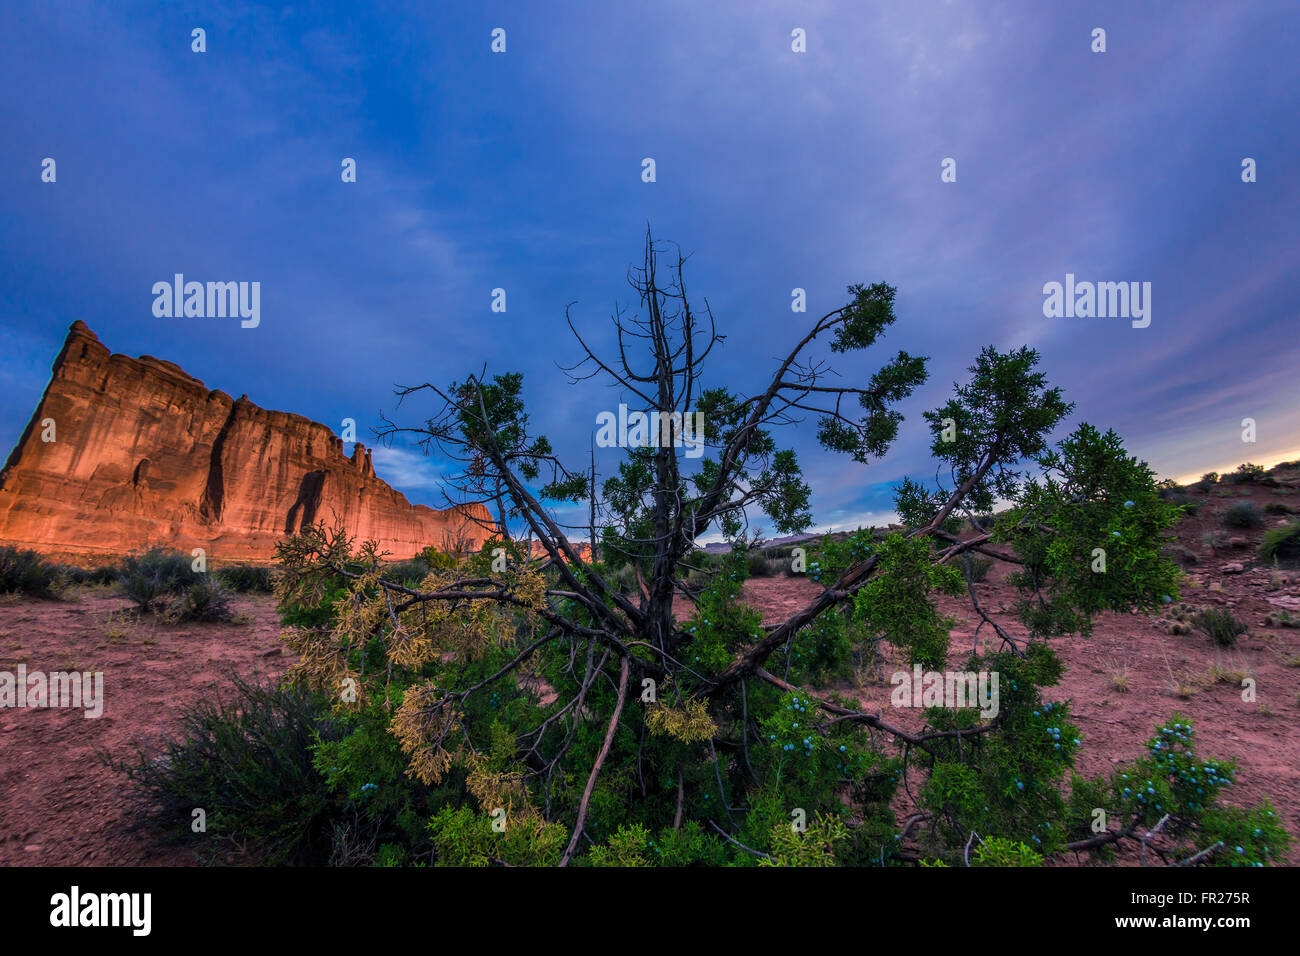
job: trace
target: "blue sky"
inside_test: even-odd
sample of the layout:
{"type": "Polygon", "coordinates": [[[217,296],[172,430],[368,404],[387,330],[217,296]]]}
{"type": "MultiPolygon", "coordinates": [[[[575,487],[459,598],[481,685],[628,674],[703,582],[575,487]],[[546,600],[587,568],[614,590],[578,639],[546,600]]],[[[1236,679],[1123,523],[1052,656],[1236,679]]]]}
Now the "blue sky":
{"type": "MultiPolygon", "coordinates": [[[[363,437],[394,404],[394,383],[447,382],[479,369],[523,371],[536,425],[581,462],[597,412],[618,406],[618,392],[594,385],[570,387],[556,365],[580,357],[564,323],[564,306],[601,343],[614,304],[636,305],[624,280],[649,224],[693,254],[688,278],[729,337],[714,366],[715,383],[753,389],[801,333],[801,322],[842,305],[849,282],[895,284],[899,321],[877,352],[837,362],[846,379],[865,378],[897,348],[931,356],[931,381],[902,409],[908,420],[891,454],[867,467],[817,451],[807,427],[787,434],[805,464],[818,529],[887,520],[891,486],[905,475],[932,477],[919,411],[939,405],[983,345],[1035,347],[1081,419],[1114,429],[1165,477],[1300,456],[1300,122],[1300,13],[1294,3],[657,2],[630,3],[302,5],[4,3],[0,28],[0,446],[12,448],[37,403],[68,324],[83,319],[112,351],[169,358],[210,386],[333,425],[353,416],[363,437]],[[179,271],[191,279],[260,281],[262,321],[254,330],[229,319],[155,318],[151,286],[179,271]],[[1043,317],[1043,285],[1069,273],[1083,280],[1152,282],[1152,323],[1043,317]],[[809,317],[790,313],[791,288],[807,289],[809,317]],[[357,159],[358,182],[340,182],[342,157],[357,159]],[[42,158],[57,159],[57,183],[40,182],[42,158]],[[1242,444],[1241,419],[1257,420],[1257,443],[1242,444]],[[939,181],[944,157],[957,159],[957,182],[939,181]],[[1242,158],[1257,160],[1258,182],[1241,182],[1242,158]],[[207,53],[191,52],[192,28],[207,30],[207,53]],[[507,53],[490,52],[494,27],[506,29],[507,53]],[[495,287],[507,289],[507,313],[490,311],[495,287]],[[642,158],[656,159],[657,182],[641,182],[642,158]],[[1106,53],[1090,51],[1093,28],[1106,29],[1106,53]],[[807,53],[791,51],[793,28],[806,30],[807,53]]],[[[418,502],[440,503],[435,465],[406,449],[376,451],[377,472],[418,502]]],[[[597,470],[612,471],[616,452],[604,452],[597,470]]]]}

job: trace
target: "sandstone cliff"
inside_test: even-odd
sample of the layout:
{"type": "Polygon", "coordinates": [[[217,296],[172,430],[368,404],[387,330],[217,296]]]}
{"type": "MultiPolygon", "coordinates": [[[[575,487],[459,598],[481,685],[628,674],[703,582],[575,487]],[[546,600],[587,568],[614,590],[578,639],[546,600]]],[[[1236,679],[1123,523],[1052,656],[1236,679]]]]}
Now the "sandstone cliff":
{"type": "MultiPolygon", "coordinates": [[[[407,558],[431,544],[441,549],[462,536],[477,550],[488,533],[465,512],[414,505],[375,475],[369,451],[358,442],[348,459],[342,441],[325,426],[298,415],[262,409],[248,400],[209,389],[172,363],[146,356],[136,359],[111,353],[81,321],[73,323],[37,410],[0,474],[0,541],[58,555],[116,555],[155,544],[186,550],[202,546],[215,560],[270,560],[276,541],[318,520],[332,526],[340,519],[358,542],[373,539],[394,558],[407,558]],[[45,420],[54,421],[55,442],[42,441],[45,420]]],[[[471,515],[489,522],[488,510],[474,505],[471,515]]]]}

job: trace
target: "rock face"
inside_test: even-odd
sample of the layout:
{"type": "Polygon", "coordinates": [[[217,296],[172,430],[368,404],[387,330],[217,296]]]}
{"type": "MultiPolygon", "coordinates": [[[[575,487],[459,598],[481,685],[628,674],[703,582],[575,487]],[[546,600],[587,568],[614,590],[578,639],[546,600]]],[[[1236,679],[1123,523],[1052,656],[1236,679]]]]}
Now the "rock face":
{"type": "Polygon", "coordinates": [[[209,389],[172,363],[145,356],[138,359],[111,353],[81,321],[73,323],[37,410],[0,474],[0,541],[56,555],[111,556],[157,544],[186,551],[203,546],[211,558],[239,561],[272,559],[275,542],[315,522],[342,523],[358,541],[374,540],[394,558],[408,558],[430,544],[445,550],[459,540],[476,550],[491,532],[473,519],[491,524],[490,514],[480,505],[443,511],[413,504],[375,475],[369,450],[357,443],[349,459],[341,440],[324,425],[295,414],[265,410],[247,400],[209,389]],[[54,441],[45,441],[52,420],[54,441]]]}

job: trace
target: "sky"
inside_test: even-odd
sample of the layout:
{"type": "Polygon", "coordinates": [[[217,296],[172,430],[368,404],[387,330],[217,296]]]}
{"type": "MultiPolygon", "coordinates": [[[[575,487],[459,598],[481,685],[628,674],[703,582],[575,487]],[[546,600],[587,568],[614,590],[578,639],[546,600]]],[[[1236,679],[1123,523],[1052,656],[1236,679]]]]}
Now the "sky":
{"type": "MultiPolygon", "coordinates": [[[[756,390],[815,318],[846,303],[849,283],[894,284],[898,321],[875,351],[834,357],[845,382],[864,381],[899,348],[930,357],[931,380],[904,403],[901,436],[887,456],[865,466],[817,449],[812,426],[777,433],[804,463],[816,529],[844,529],[889,521],[893,487],[905,476],[934,477],[921,411],[940,406],[983,346],[1037,348],[1046,374],[1078,407],[1056,438],[1083,420],[1116,431],[1161,477],[1184,478],[1300,456],[1300,6],[1287,3],[812,2],[712,1],[348,4],[6,3],[0,16],[0,453],[13,447],[35,408],[69,324],[82,319],[113,352],[167,358],[212,387],[340,428],[351,417],[364,443],[384,413],[414,425],[431,406],[396,405],[393,386],[520,370],[534,426],[581,468],[597,415],[628,397],[594,382],[572,387],[559,367],[582,357],[565,324],[565,307],[595,344],[608,346],[612,309],[637,304],[625,276],[640,257],[646,226],[691,254],[686,278],[728,336],[709,370],[710,384],[756,390]],[[237,318],[155,317],[153,285],[178,273],[200,281],[259,281],[260,325],[244,329],[237,318]],[[1127,318],[1046,317],[1044,285],[1076,281],[1150,283],[1150,325],[1136,329],[1127,318]],[[806,289],[807,315],[791,312],[792,289],[806,289]],[[342,182],[343,158],[356,160],[356,182],[342,182]],[[495,288],[506,289],[506,312],[491,310],[495,288]],[[42,182],[43,159],[55,159],[56,181],[42,182]],[[655,159],[655,182],[642,181],[644,158],[655,159]],[[193,29],[204,29],[206,52],[193,51],[193,29]],[[1255,442],[1242,441],[1245,418],[1255,420],[1255,442]],[[505,53],[492,50],[495,29],[505,30],[505,53]],[[1254,159],[1255,182],[1243,182],[1244,159],[1254,159]]],[[[438,461],[401,446],[374,450],[376,472],[416,502],[442,504],[438,461]]],[[[600,451],[596,471],[613,472],[618,450],[600,451]]]]}

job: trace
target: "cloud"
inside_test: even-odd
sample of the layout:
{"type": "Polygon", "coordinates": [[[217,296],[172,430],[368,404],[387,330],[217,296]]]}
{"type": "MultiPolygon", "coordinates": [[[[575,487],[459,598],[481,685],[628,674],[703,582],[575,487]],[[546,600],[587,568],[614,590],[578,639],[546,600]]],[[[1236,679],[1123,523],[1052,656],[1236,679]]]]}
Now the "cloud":
{"type": "Polygon", "coordinates": [[[414,491],[429,491],[440,492],[444,487],[443,470],[433,458],[419,451],[401,447],[380,445],[371,449],[372,462],[377,476],[395,488],[408,494],[414,491]]]}

